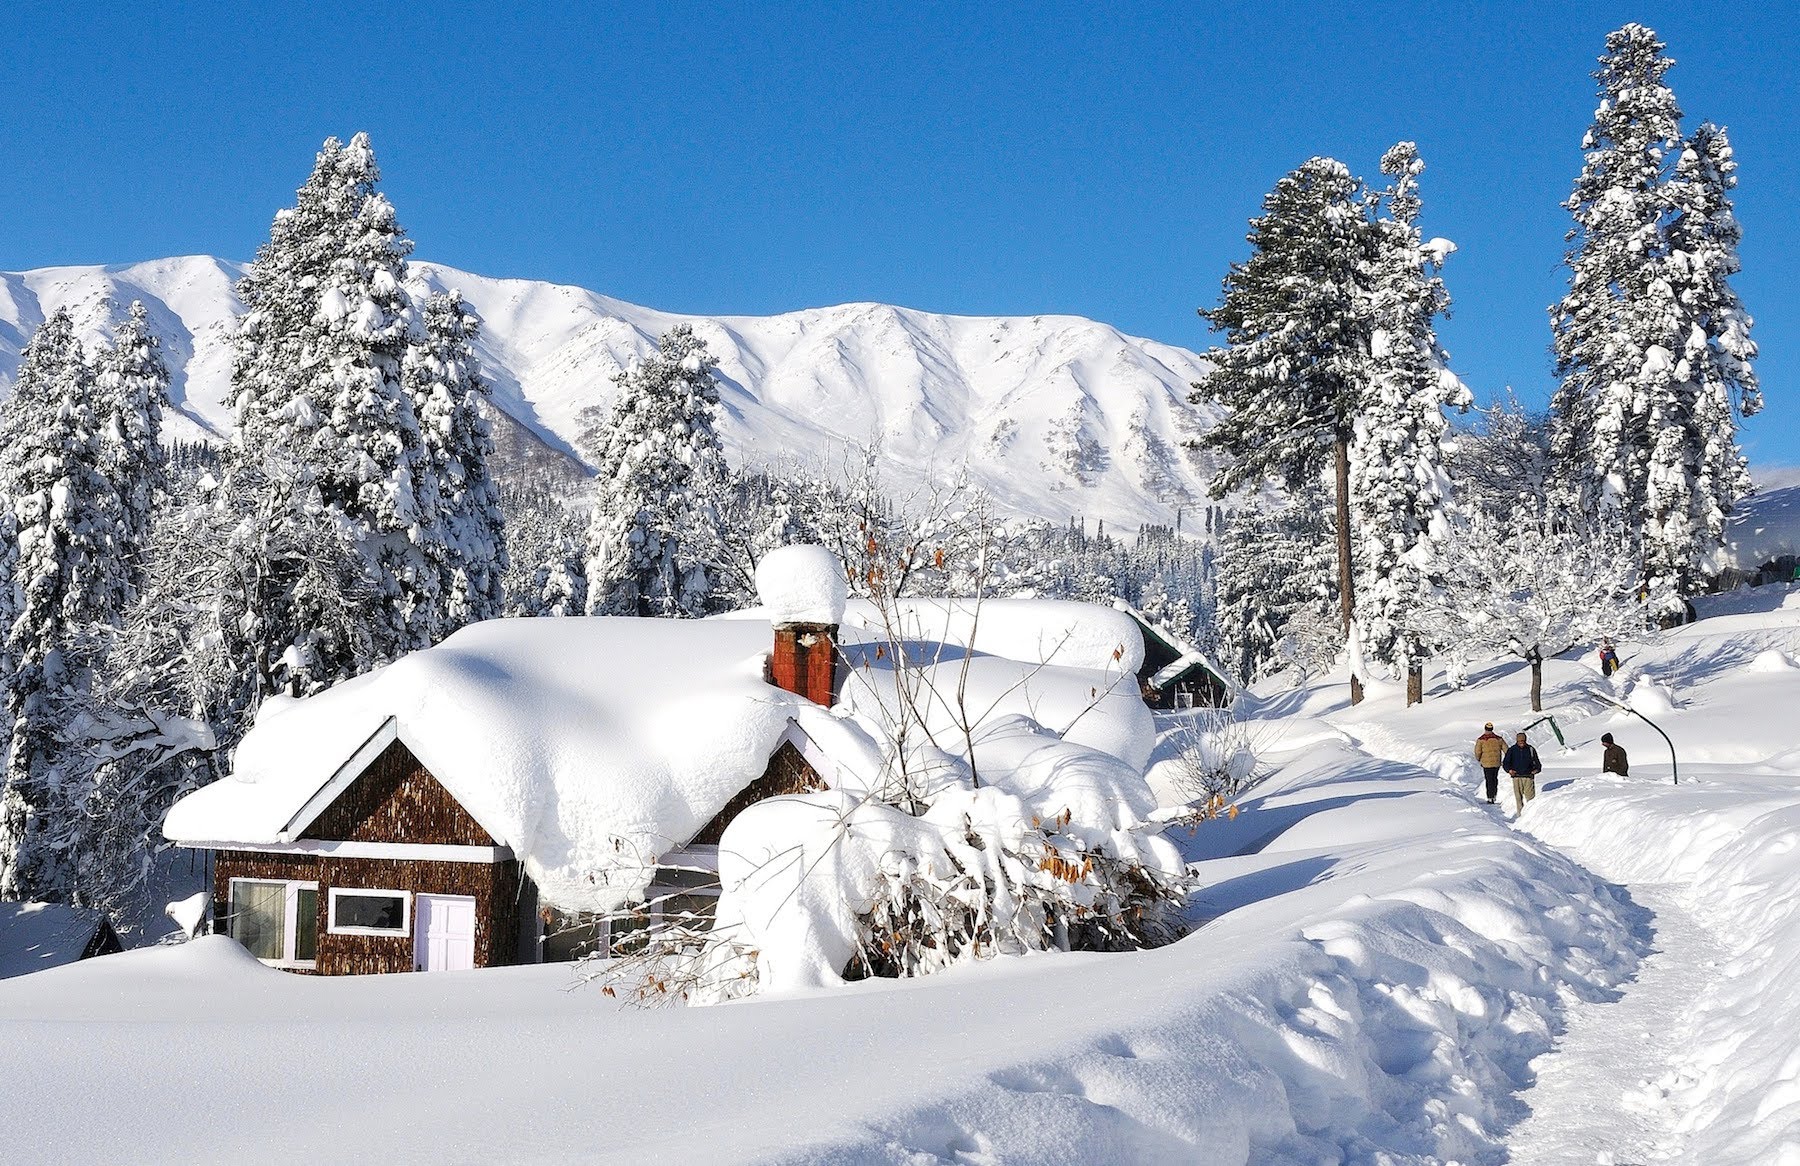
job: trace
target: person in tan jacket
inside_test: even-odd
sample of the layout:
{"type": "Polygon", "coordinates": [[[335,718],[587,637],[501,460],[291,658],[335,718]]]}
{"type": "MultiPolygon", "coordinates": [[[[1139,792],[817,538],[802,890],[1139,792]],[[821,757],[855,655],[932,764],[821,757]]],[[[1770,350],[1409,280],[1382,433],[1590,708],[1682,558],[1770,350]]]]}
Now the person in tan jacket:
{"type": "Polygon", "coordinates": [[[1484,724],[1484,731],[1474,744],[1474,755],[1484,774],[1486,798],[1489,804],[1495,804],[1497,799],[1499,770],[1506,747],[1503,739],[1495,733],[1493,722],[1484,724]]]}

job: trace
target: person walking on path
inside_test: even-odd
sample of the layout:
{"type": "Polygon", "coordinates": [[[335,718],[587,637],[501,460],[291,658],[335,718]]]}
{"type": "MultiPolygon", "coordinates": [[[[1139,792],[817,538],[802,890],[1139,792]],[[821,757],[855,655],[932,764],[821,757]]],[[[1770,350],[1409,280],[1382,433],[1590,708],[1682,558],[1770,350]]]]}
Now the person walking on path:
{"type": "Polygon", "coordinates": [[[1626,751],[1614,741],[1613,735],[1609,732],[1602,735],[1601,740],[1603,746],[1602,773],[1628,776],[1628,763],[1626,751]]]}
{"type": "Polygon", "coordinates": [[[1599,650],[1599,657],[1603,676],[1610,677],[1619,670],[1619,660],[1615,649],[1610,639],[1602,638],[1599,650]]]}
{"type": "Polygon", "coordinates": [[[1519,732],[1514,745],[1507,749],[1501,764],[1512,777],[1515,797],[1515,816],[1521,813],[1524,805],[1535,797],[1535,778],[1542,768],[1536,749],[1528,743],[1527,733],[1519,732]]]}
{"type": "Polygon", "coordinates": [[[1474,742],[1474,755],[1483,772],[1487,804],[1495,804],[1497,800],[1499,771],[1506,747],[1503,739],[1495,733],[1493,722],[1484,724],[1484,731],[1474,742]]]}

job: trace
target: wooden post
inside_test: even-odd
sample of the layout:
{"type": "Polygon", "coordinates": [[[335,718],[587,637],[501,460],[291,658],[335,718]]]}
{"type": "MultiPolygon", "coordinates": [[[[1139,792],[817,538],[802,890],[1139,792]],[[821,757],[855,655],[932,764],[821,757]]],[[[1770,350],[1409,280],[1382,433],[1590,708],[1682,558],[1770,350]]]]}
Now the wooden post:
{"type": "Polygon", "coordinates": [[[1422,703],[1423,697],[1423,683],[1424,669],[1422,664],[1417,662],[1409,662],[1407,685],[1407,706],[1422,703]]]}
{"type": "MultiPolygon", "coordinates": [[[[1347,638],[1352,634],[1355,610],[1354,575],[1351,560],[1351,536],[1349,520],[1349,466],[1347,437],[1340,435],[1334,445],[1336,488],[1336,534],[1341,608],[1343,629],[1347,638]]],[[[1362,681],[1353,669],[1350,679],[1352,706],[1363,700],[1362,681]]]]}

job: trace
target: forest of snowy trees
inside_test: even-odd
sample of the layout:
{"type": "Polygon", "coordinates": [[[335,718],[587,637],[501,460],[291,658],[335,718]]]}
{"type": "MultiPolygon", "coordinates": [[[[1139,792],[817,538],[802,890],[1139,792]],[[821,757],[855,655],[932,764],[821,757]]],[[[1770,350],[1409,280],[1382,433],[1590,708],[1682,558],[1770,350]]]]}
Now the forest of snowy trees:
{"type": "Polygon", "coordinates": [[[1407,679],[1417,700],[1425,658],[1511,653],[1529,661],[1680,613],[1750,485],[1734,422],[1759,408],[1749,320],[1728,284],[1737,267],[1732,154],[1724,130],[1705,122],[1685,137],[1655,34],[1631,24],[1609,36],[1583,168],[1570,199],[1569,294],[1551,311],[1559,386],[1547,418],[1509,401],[1477,409],[1435,335],[1451,304],[1441,272],[1454,246],[1423,231],[1423,159],[1410,141],[1386,151],[1374,186],[1334,159],[1312,158],[1274,186],[1207,320],[1223,337],[1194,396],[1224,410],[1201,444],[1224,456],[1212,504],[1186,508],[1180,529],[1107,530],[1010,516],[956,481],[904,495],[880,479],[869,451],[813,451],[820,461],[729,465],[716,430],[719,390],[713,354],[683,325],[618,374],[609,402],[584,414],[581,453],[595,472],[591,497],[497,473],[486,386],[474,355],[480,322],[455,292],[426,296],[408,276],[410,242],[385,196],[367,136],[328,141],[243,279],[231,385],[237,431],[220,445],[168,446],[160,433],[170,374],[144,307],[125,305],[107,343],[85,346],[60,310],[36,329],[0,421],[0,679],[3,685],[0,899],[39,898],[102,907],[127,924],[152,913],[162,814],[179,794],[217,777],[264,700],[309,695],[489,618],[618,615],[694,618],[753,604],[756,563],[771,549],[800,541],[827,546],[845,565],[852,587],[894,594],[1034,595],[1131,604],[1249,681],[1286,669],[1304,678],[1348,662],[1352,677],[1407,679]]]}
{"type": "Polygon", "coordinates": [[[1434,321],[1450,307],[1439,270],[1453,246],[1421,235],[1417,148],[1401,142],[1381,160],[1386,186],[1372,190],[1336,160],[1315,158],[1280,181],[1251,225],[1252,258],[1231,268],[1219,306],[1201,313],[1227,337],[1210,355],[1217,371],[1194,394],[1225,407],[1229,417],[1201,440],[1230,457],[1214,488],[1274,490],[1282,501],[1229,526],[1219,543],[1214,642],[1244,680],[1298,665],[1303,672],[1348,651],[1354,695],[1363,673],[1409,677],[1409,700],[1422,698],[1418,661],[1428,655],[1513,654],[1533,663],[1582,642],[1680,618],[1686,597],[1705,586],[1729,516],[1751,489],[1746,462],[1735,440],[1736,419],[1760,409],[1749,318],[1730,287],[1741,233],[1731,210],[1736,168],[1724,130],[1705,122],[1687,136],[1665,74],[1672,63],[1654,33],[1635,23],[1610,34],[1597,73],[1599,105],[1583,142],[1584,164],[1569,200],[1569,292],[1551,311],[1558,386],[1548,417],[1530,416],[1512,401],[1479,411],[1457,432],[1445,414],[1472,408],[1436,339],[1434,321]]]}

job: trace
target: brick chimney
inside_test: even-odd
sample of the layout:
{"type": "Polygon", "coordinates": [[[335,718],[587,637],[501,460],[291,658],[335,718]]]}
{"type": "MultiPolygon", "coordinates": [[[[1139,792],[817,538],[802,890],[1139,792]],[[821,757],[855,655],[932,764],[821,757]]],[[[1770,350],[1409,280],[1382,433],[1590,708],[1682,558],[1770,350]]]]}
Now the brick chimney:
{"type": "Polygon", "coordinates": [[[836,640],[839,625],[816,623],[779,623],[773,627],[773,648],[769,665],[769,681],[773,685],[827,707],[831,706],[835,700],[836,640]]]}

